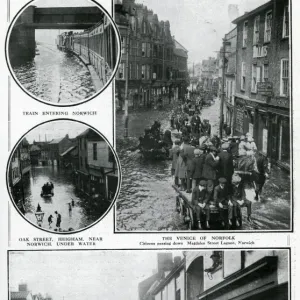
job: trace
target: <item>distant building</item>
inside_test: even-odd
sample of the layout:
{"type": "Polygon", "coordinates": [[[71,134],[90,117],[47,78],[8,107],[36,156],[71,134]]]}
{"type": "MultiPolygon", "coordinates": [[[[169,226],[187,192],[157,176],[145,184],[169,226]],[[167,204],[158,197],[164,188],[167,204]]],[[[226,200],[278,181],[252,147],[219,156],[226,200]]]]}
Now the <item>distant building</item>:
{"type": "Polygon", "coordinates": [[[10,292],[10,300],[34,300],[31,292],[29,290],[28,292],[27,285],[25,284],[20,284],[19,286],[19,290],[15,292],[13,291],[10,292]]]}
{"type": "Polygon", "coordinates": [[[61,162],[61,158],[60,154],[64,153],[64,152],[72,146],[74,146],[74,142],[70,139],[68,133],[65,137],[54,139],[47,144],[47,149],[49,152],[49,159],[52,163],[54,165],[59,165],[61,162]]]}
{"type": "Polygon", "coordinates": [[[236,60],[237,64],[236,81],[234,126],[236,134],[244,134],[249,132],[253,135],[259,151],[270,158],[280,166],[289,169],[290,165],[291,139],[290,118],[290,26],[289,18],[290,14],[289,0],[272,0],[234,20],[233,23],[237,25],[237,53],[236,60]]]}
{"type": "Polygon", "coordinates": [[[213,91],[217,93],[216,88],[218,91],[218,80],[219,76],[218,71],[219,73],[218,66],[219,62],[217,58],[210,57],[206,60],[202,60],[202,66],[201,79],[204,90],[209,91],[213,91]]]}
{"type": "Polygon", "coordinates": [[[160,98],[165,103],[169,103],[185,95],[188,84],[187,63],[188,51],[172,36],[169,21],[159,21],[157,14],[143,5],[135,3],[135,0],[124,0],[123,3],[116,3],[115,8],[116,13],[115,20],[118,26],[121,37],[121,48],[122,56],[118,71],[116,75],[116,92],[117,104],[120,108],[124,107],[126,78],[128,73],[128,98],[130,107],[138,107],[155,105],[160,98]],[[127,63],[127,54],[128,56],[128,66],[127,63]]]}

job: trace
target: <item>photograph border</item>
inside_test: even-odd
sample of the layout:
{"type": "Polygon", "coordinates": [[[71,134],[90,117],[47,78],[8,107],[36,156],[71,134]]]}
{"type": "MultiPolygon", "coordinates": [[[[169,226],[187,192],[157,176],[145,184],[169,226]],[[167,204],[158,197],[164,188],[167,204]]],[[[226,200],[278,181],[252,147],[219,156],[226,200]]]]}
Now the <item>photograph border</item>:
{"type": "MultiPolygon", "coordinates": [[[[36,125],[29,130],[19,138],[17,142],[11,151],[7,162],[5,171],[6,185],[7,191],[11,201],[13,205],[16,210],[22,217],[26,221],[33,226],[48,233],[60,235],[66,235],[75,234],[81,232],[90,228],[94,226],[102,220],[111,210],[114,206],[117,198],[119,194],[122,181],[122,171],[120,162],[116,151],[114,148],[104,135],[98,130],[92,126],[84,122],[78,120],[66,118],[59,118],[55,119],[49,120],[36,125]],[[84,228],[77,230],[66,232],[51,231],[44,228],[38,226],[30,221],[21,213],[19,209],[15,203],[10,191],[9,186],[9,179],[8,181],[9,173],[9,167],[11,160],[13,154],[20,143],[26,136],[30,132],[36,128],[47,123],[54,122],[56,121],[70,121],[80,123],[92,129],[103,138],[112,151],[114,155],[118,169],[119,175],[118,186],[114,198],[111,203],[109,207],[101,217],[97,220],[88,226],[84,228]]],[[[9,219],[9,224],[11,221],[9,219]]]]}
{"type": "MultiPolygon", "coordinates": [[[[42,103],[50,106],[61,107],[74,107],[83,104],[92,100],[104,92],[110,85],[114,79],[116,74],[118,70],[119,64],[121,60],[121,36],[117,26],[114,19],[114,10],[112,10],[112,14],[109,14],[105,8],[99,3],[95,0],[87,0],[94,3],[100,8],[110,21],[113,27],[116,34],[117,46],[117,59],[111,76],[108,82],[104,86],[103,88],[90,97],[76,103],[62,104],[57,104],[47,101],[43,100],[29,92],[25,89],[16,77],[14,73],[10,64],[8,51],[8,47],[10,34],[15,22],[19,16],[28,5],[33,2],[39,0],[31,0],[26,4],[22,7],[20,9],[10,22],[10,17],[10,0],[6,0],[8,1],[8,20],[6,20],[10,23],[6,35],[4,45],[5,58],[7,67],[9,71],[10,75],[14,80],[15,82],[21,89],[24,92],[31,98],[42,103]]],[[[114,0],[111,0],[112,6],[114,8],[114,0]]]]}
{"type": "MultiPolygon", "coordinates": [[[[291,150],[290,148],[291,159],[290,170],[289,174],[290,178],[290,194],[291,192],[290,201],[290,229],[266,230],[202,230],[180,230],[162,231],[152,230],[120,231],[117,230],[117,204],[118,198],[115,203],[114,212],[114,234],[166,234],[191,233],[195,234],[208,233],[239,233],[237,234],[249,233],[253,234],[260,233],[294,233],[294,150],[294,134],[293,125],[294,121],[293,100],[293,17],[292,0],[289,0],[290,10],[290,37],[289,42],[290,50],[289,48],[290,60],[289,64],[290,66],[290,76],[289,80],[290,84],[290,97],[289,101],[290,107],[289,115],[290,119],[290,137],[291,139],[290,144],[291,150]]],[[[113,16],[115,16],[115,7],[113,7],[113,16]]],[[[115,132],[116,130],[116,123],[115,126],[115,132]]],[[[175,211],[175,204],[174,209],[175,211]]]]}

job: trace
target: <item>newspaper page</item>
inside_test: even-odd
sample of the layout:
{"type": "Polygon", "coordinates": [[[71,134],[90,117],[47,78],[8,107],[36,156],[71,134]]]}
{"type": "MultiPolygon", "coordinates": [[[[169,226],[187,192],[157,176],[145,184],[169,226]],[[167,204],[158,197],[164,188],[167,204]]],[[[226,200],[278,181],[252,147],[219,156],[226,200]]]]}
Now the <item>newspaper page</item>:
{"type": "Polygon", "coordinates": [[[137,300],[295,300],[300,294],[297,284],[297,189],[297,145],[298,89],[292,80],[298,76],[296,47],[299,4],[296,0],[35,0],[8,0],[2,2],[1,19],[1,87],[2,97],[1,122],[1,161],[2,201],[0,234],[0,298],[11,300],[110,300],[116,297],[137,300]]]}

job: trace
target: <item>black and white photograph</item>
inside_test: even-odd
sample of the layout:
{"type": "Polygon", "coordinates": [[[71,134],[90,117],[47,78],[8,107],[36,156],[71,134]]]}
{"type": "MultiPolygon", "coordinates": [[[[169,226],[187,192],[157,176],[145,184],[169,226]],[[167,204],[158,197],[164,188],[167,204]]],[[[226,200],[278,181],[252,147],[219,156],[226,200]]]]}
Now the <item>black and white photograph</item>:
{"type": "Polygon", "coordinates": [[[9,251],[8,279],[9,283],[9,300],[91,300],[119,298],[135,300],[216,300],[232,299],[251,300],[289,300],[290,288],[289,249],[277,249],[227,250],[220,249],[216,250],[161,251],[157,250],[87,251],[9,251]]]}
{"type": "Polygon", "coordinates": [[[73,120],[61,119],[47,122],[37,126],[24,135],[14,148],[8,163],[7,172],[7,186],[14,206],[23,217],[32,224],[49,232],[70,233],[87,228],[105,216],[112,206],[117,194],[120,182],[119,178],[120,172],[118,159],[113,149],[104,136],[85,124],[73,120]]]}
{"type": "Polygon", "coordinates": [[[59,106],[75,105],[91,99],[100,93],[111,81],[116,70],[120,54],[119,45],[119,36],[115,25],[110,15],[96,1],[82,0],[63,0],[59,1],[45,0],[36,0],[31,2],[19,12],[12,22],[6,39],[6,59],[12,75],[20,87],[33,98],[48,104],[59,106]]]}
{"type": "Polygon", "coordinates": [[[116,143],[122,169],[122,187],[116,203],[115,232],[160,232],[197,230],[238,231],[250,232],[293,231],[292,150],[291,49],[291,8],[288,0],[171,0],[167,1],[151,0],[125,0],[115,2],[115,21],[120,31],[122,57],[116,76],[115,98],[116,102],[116,143]]]}

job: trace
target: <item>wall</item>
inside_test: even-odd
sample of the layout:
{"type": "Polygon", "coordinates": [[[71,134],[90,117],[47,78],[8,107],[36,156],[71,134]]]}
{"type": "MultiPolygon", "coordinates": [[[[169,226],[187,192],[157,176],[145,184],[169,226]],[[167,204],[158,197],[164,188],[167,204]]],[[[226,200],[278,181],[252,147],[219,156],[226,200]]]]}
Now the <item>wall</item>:
{"type": "Polygon", "coordinates": [[[87,146],[87,150],[88,164],[91,166],[107,168],[113,168],[113,163],[109,161],[109,147],[105,141],[88,141],[87,146]],[[96,143],[97,145],[97,160],[94,160],[93,153],[93,144],[96,143]]]}

